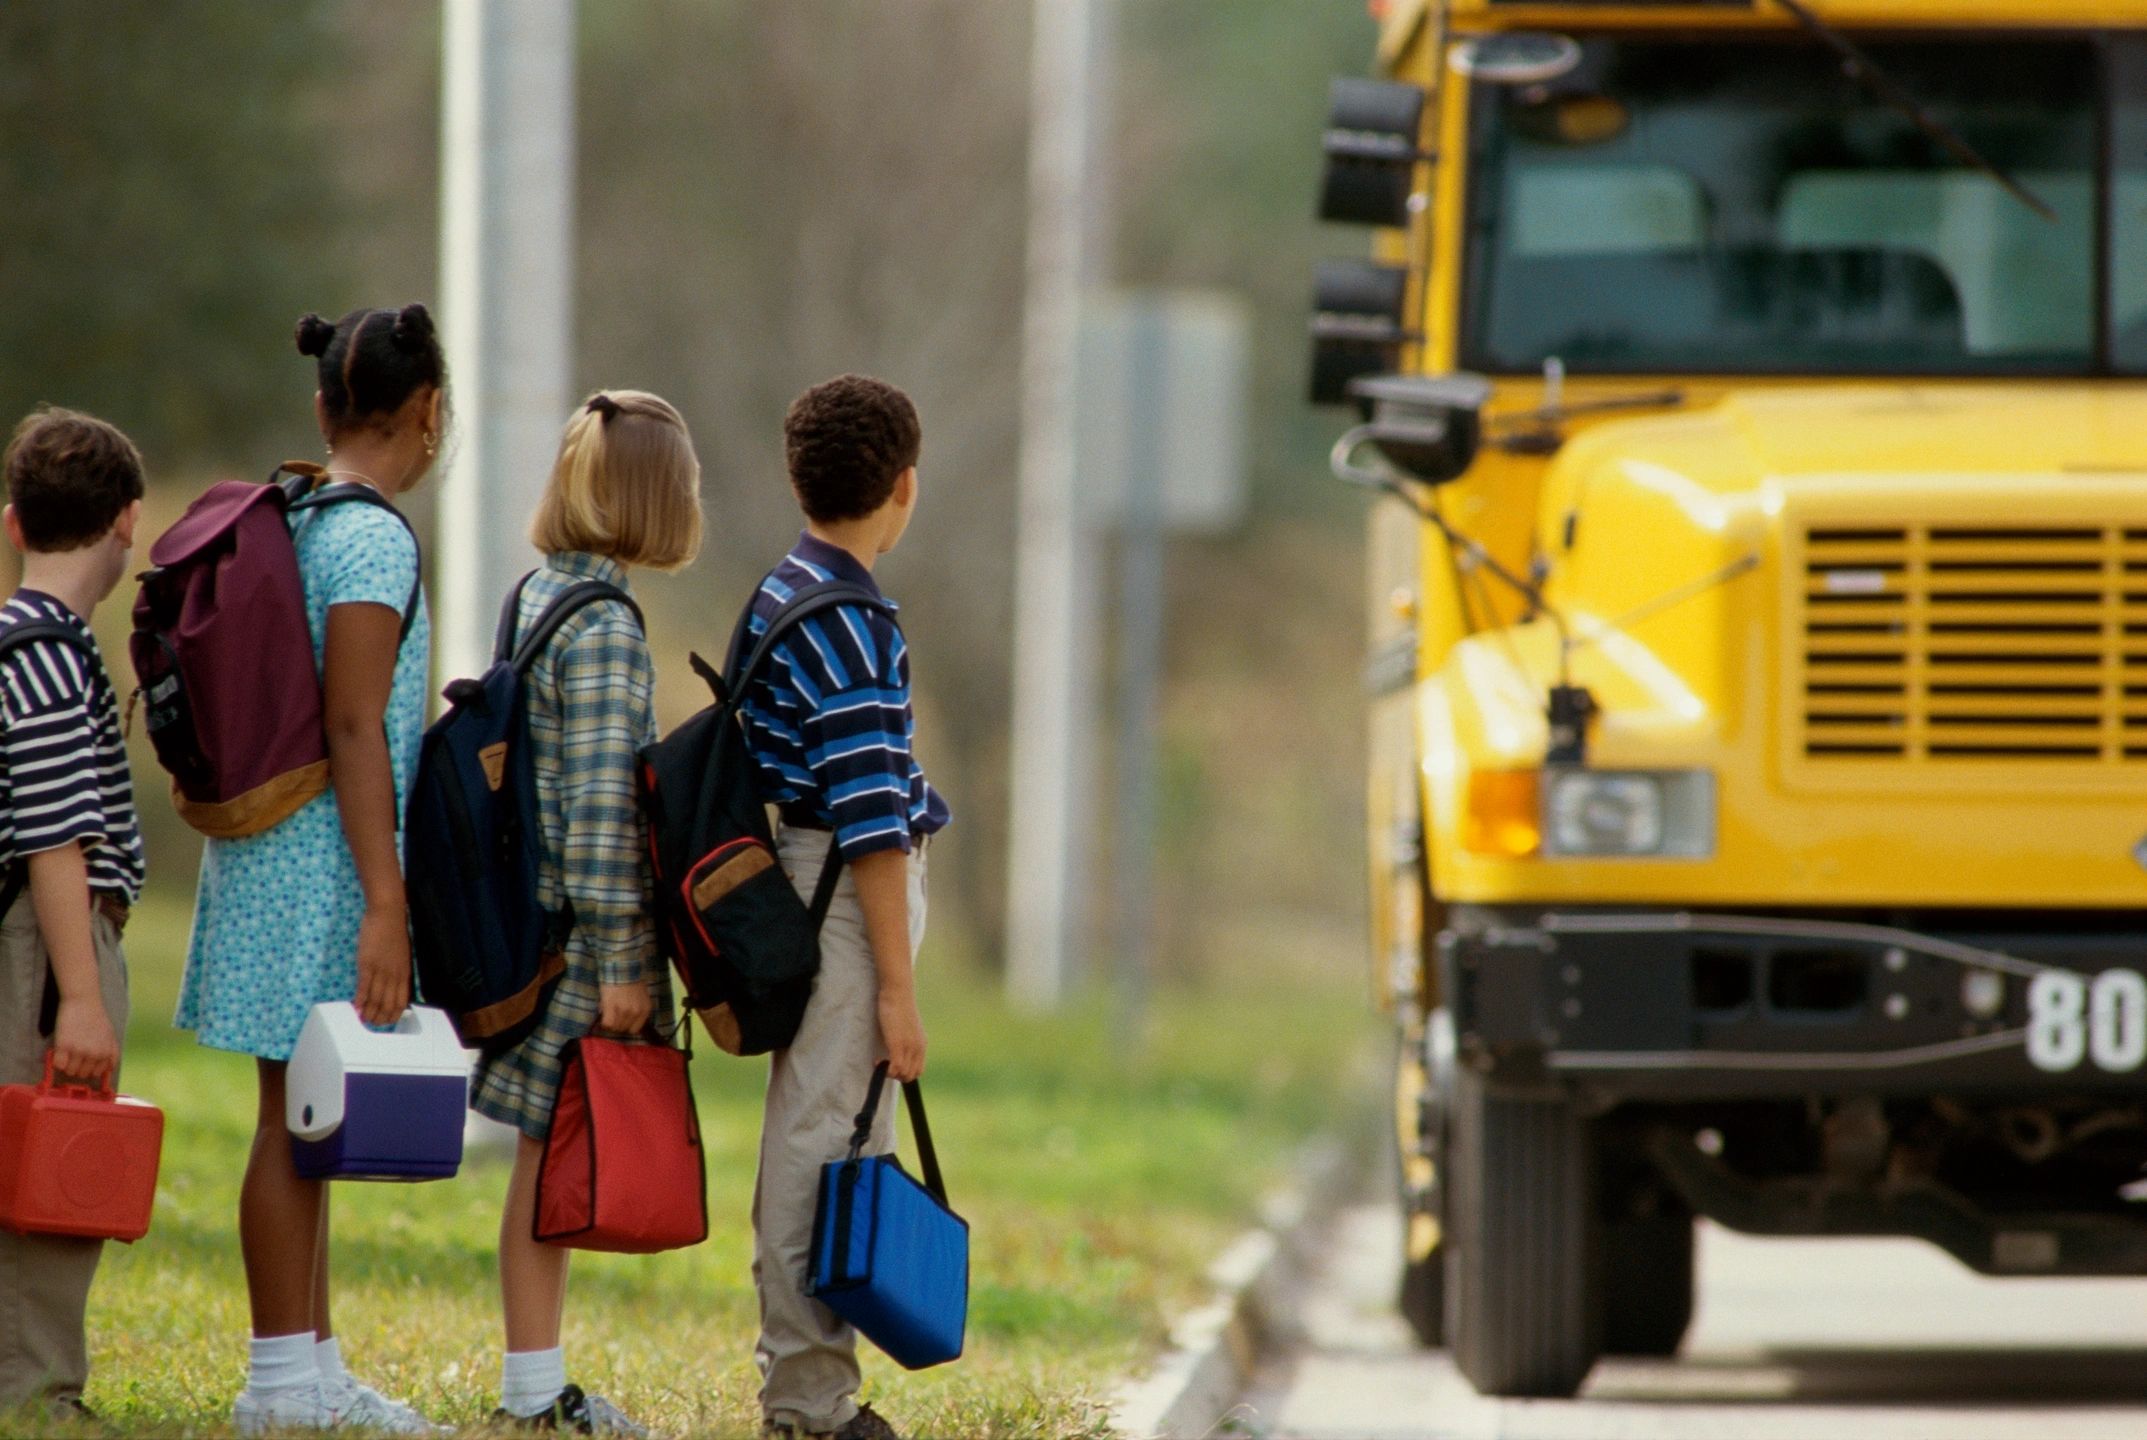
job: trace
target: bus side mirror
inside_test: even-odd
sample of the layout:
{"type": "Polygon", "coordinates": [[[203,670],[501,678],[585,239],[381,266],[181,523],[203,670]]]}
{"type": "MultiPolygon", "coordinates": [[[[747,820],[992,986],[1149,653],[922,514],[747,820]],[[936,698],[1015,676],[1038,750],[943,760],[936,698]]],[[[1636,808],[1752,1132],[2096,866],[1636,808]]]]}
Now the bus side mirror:
{"type": "Polygon", "coordinates": [[[1355,464],[1354,455],[1364,446],[1373,448],[1391,471],[1420,484],[1441,485],[1462,477],[1473,463],[1481,445],[1481,412],[1491,396],[1491,384],[1481,376],[1458,374],[1434,377],[1391,374],[1359,378],[1348,385],[1349,395],[1364,409],[1365,421],[1338,441],[1334,456],[1335,471],[1342,479],[1385,487],[1383,476],[1355,464]]]}
{"type": "Polygon", "coordinates": [[[1315,288],[1310,398],[1313,405],[1343,404],[1350,399],[1349,386],[1359,378],[1396,370],[1404,341],[1416,338],[1403,324],[1407,290],[1407,270],[1370,261],[1330,259],[1319,263],[1315,288]]]}
{"type": "Polygon", "coordinates": [[[1325,160],[1318,213],[1321,220],[1398,228],[1408,223],[1417,163],[1429,157],[1419,144],[1426,91],[1411,84],[1341,77],[1331,83],[1329,119],[1323,137],[1325,160]]]}

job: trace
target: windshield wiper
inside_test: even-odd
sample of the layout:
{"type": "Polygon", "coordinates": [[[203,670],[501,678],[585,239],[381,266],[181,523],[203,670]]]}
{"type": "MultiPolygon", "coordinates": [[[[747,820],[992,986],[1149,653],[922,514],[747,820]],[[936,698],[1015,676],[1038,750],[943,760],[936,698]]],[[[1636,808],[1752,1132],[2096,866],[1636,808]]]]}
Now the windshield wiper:
{"type": "Polygon", "coordinates": [[[1808,32],[1839,55],[1847,75],[1905,117],[1964,164],[1987,175],[2042,218],[2054,223],[2060,218],[2052,208],[2014,176],[1980,153],[1970,142],[1923,107],[1913,94],[1881,69],[1861,47],[1810,9],[1804,0],[1775,0],[1776,4],[1793,15],[1808,32]]]}

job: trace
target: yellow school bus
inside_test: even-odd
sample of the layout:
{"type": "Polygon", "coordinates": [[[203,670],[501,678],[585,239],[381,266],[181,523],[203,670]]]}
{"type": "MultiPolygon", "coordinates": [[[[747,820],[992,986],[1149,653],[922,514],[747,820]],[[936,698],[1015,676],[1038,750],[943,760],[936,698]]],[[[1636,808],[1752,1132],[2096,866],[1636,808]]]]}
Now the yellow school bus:
{"type": "Polygon", "coordinates": [[[1486,1393],[1568,1395],[1602,1354],[1673,1354],[1691,1321],[1695,1216],[1760,1234],[1920,1236],[1990,1275],[2147,1274],[2147,258],[2147,4],[2139,0],[1386,0],[1375,75],[1335,82],[1320,213],[1371,238],[1319,274],[1312,398],[1343,407],[1334,471],[1375,493],[1370,536],[1370,853],[1376,986],[1397,1019],[1396,1109],[1407,1234],[1403,1312],[1486,1393]]]}

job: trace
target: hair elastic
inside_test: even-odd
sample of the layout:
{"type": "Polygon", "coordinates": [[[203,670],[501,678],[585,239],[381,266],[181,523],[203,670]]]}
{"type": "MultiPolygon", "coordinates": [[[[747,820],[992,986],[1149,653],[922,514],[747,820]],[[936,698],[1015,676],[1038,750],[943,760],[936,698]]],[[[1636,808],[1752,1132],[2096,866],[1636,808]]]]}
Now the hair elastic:
{"type": "Polygon", "coordinates": [[[588,401],[585,408],[589,411],[599,414],[603,422],[607,424],[621,413],[622,408],[618,402],[607,394],[597,393],[588,401]]]}

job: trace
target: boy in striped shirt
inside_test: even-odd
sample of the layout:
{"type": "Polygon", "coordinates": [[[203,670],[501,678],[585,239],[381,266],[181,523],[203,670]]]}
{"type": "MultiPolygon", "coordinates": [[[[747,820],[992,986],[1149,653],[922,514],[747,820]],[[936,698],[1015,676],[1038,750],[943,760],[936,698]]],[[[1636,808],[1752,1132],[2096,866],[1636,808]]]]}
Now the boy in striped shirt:
{"type": "MultiPolygon", "coordinates": [[[[914,987],[913,958],[925,921],[925,845],[951,818],[915,760],[908,649],[898,624],[872,607],[845,604],[805,622],[782,641],[741,701],[746,737],[759,769],[763,797],[779,807],[778,848],[785,872],[808,901],[835,846],[845,866],[821,933],[819,976],[795,1040],[772,1057],[754,1212],[762,1327],[756,1352],[768,1436],[892,1440],[894,1428],[854,1398],[860,1382],[853,1330],[803,1291],[821,1168],[843,1156],[875,1064],[885,1057],[896,1080],[914,1079],[924,1068],[926,1043],[914,987]]],[[[916,505],[921,432],[914,405],[900,390],[877,380],[845,375],[816,386],[795,400],[784,422],[789,476],[808,524],[794,549],[765,579],[753,602],[748,627],[755,636],[797,588],[833,578],[878,591],[872,567],[902,539],[916,505]]],[[[882,1105],[870,1152],[892,1149],[894,1104],[882,1105]]]]}
{"type": "MultiPolygon", "coordinates": [[[[143,880],[144,860],[115,695],[87,621],[125,574],[144,492],[138,451],[118,429],[84,414],[46,407],[22,420],[5,452],[6,533],[22,559],[22,584],[0,611],[0,893],[0,1085],[40,1081],[48,1047],[57,1073],[79,1080],[116,1082],[128,999],[120,935],[143,880]],[[36,628],[10,645],[6,637],[24,627],[36,628]]],[[[81,1395],[88,1368],[83,1316],[102,1241],[0,1232],[0,1412],[40,1404],[54,1419],[85,1415],[81,1395]]]]}

